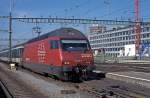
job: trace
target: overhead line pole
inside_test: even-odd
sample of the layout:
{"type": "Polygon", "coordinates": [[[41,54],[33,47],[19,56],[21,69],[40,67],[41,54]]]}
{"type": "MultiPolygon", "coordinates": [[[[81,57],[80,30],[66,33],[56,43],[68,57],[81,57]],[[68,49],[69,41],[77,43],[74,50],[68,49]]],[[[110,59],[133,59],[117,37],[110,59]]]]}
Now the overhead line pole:
{"type": "Polygon", "coordinates": [[[11,64],[12,60],[12,0],[10,0],[10,7],[9,20],[9,61],[11,64]]]}

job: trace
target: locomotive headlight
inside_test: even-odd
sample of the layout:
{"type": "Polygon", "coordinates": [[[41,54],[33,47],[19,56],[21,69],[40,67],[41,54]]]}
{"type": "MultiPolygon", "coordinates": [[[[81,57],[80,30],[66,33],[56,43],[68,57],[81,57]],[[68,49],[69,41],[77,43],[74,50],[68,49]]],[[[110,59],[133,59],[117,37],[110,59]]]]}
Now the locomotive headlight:
{"type": "Polygon", "coordinates": [[[65,65],[69,65],[71,63],[69,61],[65,61],[63,62],[65,65]]]}

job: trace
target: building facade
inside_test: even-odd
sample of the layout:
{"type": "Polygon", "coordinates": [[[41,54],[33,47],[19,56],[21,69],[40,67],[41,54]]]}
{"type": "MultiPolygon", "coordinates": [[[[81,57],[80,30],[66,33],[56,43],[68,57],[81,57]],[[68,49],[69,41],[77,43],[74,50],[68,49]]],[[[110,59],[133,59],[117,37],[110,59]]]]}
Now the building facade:
{"type": "MultiPolygon", "coordinates": [[[[91,32],[89,36],[88,36],[91,46],[93,50],[101,50],[105,51],[106,56],[107,55],[114,56],[118,56],[120,55],[120,51],[123,50],[124,50],[124,46],[127,45],[131,44],[135,44],[135,38],[134,27],[132,26],[125,26],[127,27],[116,28],[111,30],[107,30],[104,32],[98,33],[100,32],[91,32]]],[[[150,43],[150,25],[148,24],[141,27],[141,43],[150,43]]]]}
{"type": "Polygon", "coordinates": [[[90,33],[96,33],[94,32],[101,33],[106,31],[106,27],[104,26],[98,25],[94,25],[88,28],[90,28],[90,33]]]}

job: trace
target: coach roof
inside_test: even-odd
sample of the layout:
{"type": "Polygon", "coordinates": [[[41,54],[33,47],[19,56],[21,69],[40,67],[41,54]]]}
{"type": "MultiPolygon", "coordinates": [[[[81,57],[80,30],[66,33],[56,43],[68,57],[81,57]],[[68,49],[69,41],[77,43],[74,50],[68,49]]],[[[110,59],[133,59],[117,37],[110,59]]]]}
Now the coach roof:
{"type": "Polygon", "coordinates": [[[34,38],[28,41],[27,43],[29,43],[40,40],[50,37],[59,36],[57,37],[68,38],[78,38],[83,39],[84,38],[85,39],[86,38],[84,34],[80,32],[80,31],[73,28],[59,28],[61,29],[57,29],[51,32],[44,34],[39,37],[34,38]]]}

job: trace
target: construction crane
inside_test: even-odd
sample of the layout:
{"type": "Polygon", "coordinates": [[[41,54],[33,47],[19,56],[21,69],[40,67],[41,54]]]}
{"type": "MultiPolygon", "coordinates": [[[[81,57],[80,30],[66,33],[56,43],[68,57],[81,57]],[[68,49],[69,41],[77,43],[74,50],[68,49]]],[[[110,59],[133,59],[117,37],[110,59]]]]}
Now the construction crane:
{"type": "Polygon", "coordinates": [[[135,39],[136,51],[136,54],[139,54],[139,50],[141,42],[141,26],[140,17],[140,13],[139,9],[140,1],[138,0],[134,0],[134,5],[135,3],[134,7],[135,5],[135,29],[134,29],[136,37],[135,35],[135,39]]]}

